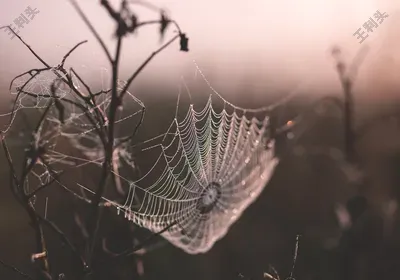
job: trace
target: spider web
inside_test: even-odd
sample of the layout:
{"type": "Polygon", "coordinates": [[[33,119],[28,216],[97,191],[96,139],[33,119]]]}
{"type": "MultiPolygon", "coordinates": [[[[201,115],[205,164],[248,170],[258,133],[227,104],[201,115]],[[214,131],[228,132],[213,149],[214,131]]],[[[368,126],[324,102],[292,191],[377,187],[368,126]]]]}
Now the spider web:
{"type": "Polygon", "coordinates": [[[191,254],[204,253],[211,249],[215,242],[225,236],[230,227],[257,198],[269,181],[279,160],[274,155],[275,145],[270,136],[269,114],[273,108],[287,102],[290,96],[271,106],[257,109],[245,109],[234,105],[226,100],[213,89],[200,70],[198,70],[212,92],[203,108],[196,109],[191,102],[185,115],[180,118],[176,115],[166,132],[145,142],[150,143],[158,139],[161,143],[142,149],[143,153],[156,149],[158,155],[154,163],[142,177],[134,181],[119,174],[114,174],[130,187],[124,204],[119,204],[111,200],[105,199],[117,208],[117,214],[123,213],[125,218],[153,232],[162,232],[162,236],[174,245],[191,254]],[[213,97],[217,97],[223,108],[218,110],[218,104],[213,102],[213,97]]]}
{"type": "MultiPolygon", "coordinates": [[[[80,98],[66,85],[60,83],[53,97],[50,88],[54,81],[65,75],[56,68],[53,68],[39,73],[33,72],[20,75],[10,84],[10,94],[16,96],[10,113],[3,114],[2,117],[9,117],[9,121],[4,130],[8,137],[13,137],[12,146],[22,147],[32,141],[45,147],[46,152],[43,156],[46,161],[46,165],[39,160],[30,173],[37,179],[32,183],[28,182],[28,189],[33,190],[51,181],[55,175],[68,170],[72,170],[89,164],[100,165],[104,158],[102,143],[97,135],[96,127],[108,126],[107,113],[111,100],[111,93],[100,94],[95,97],[96,106],[92,109],[81,109],[69,102],[63,102],[63,123],[60,118],[60,112],[54,105],[50,107],[47,115],[38,131],[32,135],[31,133],[34,128],[30,120],[40,117],[55,97],[63,101],[68,100],[86,107],[85,102],[80,98]],[[86,115],[94,115],[96,109],[104,118],[103,124],[98,122],[93,123],[88,120],[86,115]],[[13,134],[18,131],[18,138],[13,134]],[[22,86],[23,92],[19,93],[22,86]],[[18,120],[19,116],[24,118],[18,120]]],[[[118,110],[115,121],[116,141],[129,136],[130,131],[124,131],[122,126],[125,121],[140,115],[144,106],[142,102],[128,91],[124,103],[118,110]]],[[[75,70],[81,77],[89,75],[95,76],[102,86],[98,89],[91,88],[92,92],[108,91],[111,77],[107,69],[103,67],[92,67],[85,64],[75,70]]],[[[75,88],[80,91],[82,95],[87,96],[90,94],[74,73],[70,72],[75,88]]],[[[133,166],[133,161],[130,154],[121,147],[117,153],[118,161],[125,159],[133,166]]],[[[125,85],[125,81],[118,81],[118,91],[122,90],[125,85]]],[[[57,184],[63,184],[59,180],[57,184]]]]}
{"type": "MultiPolygon", "coordinates": [[[[270,135],[269,113],[276,107],[286,103],[291,95],[272,106],[255,109],[246,109],[238,107],[226,100],[214,90],[197,66],[198,72],[212,92],[204,106],[197,110],[192,102],[183,117],[178,117],[178,109],[167,130],[162,134],[134,146],[128,141],[115,150],[113,160],[115,176],[118,180],[117,189],[120,194],[126,194],[125,203],[118,203],[110,199],[102,198],[112,205],[129,220],[154,232],[163,231],[162,236],[174,245],[191,254],[204,253],[211,249],[215,242],[225,236],[231,226],[260,194],[269,181],[278,162],[274,154],[275,144],[270,135]],[[141,149],[142,156],[151,151],[157,154],[156,158],[143,176],[135,181],[133,177],[137,162],[133,159],[134,149],[156,141],[160,143],[141,149]],[[128,175],[121,175],[124,168],[128,170],[128,175]]],[[[108,124],[92,124],[85,119],[85,114],[74,107],[67,107],[64,125],[60,122],[58,111],[51,107],[49,116],[35,138],[46,145],[46,158],[48,165],[39,164],[33,173],[42,184],[53,179],[49,169],[58,170],[54,167],[61,163],[64,168],[77,168],[90,164],[100,166],[104,158],[102,144],[95,131],[95,126],[108,124]],[[65,138],[69,144],[68,153],[57,144],[65,138]],[[73,155],[73,150],[81,151],[81,156],[73,155]]],[[[139,111],[131,106],[125,106],[119,111],[116,122],[116,143],[133,132],[118,126],[138,115],[144,107],[141,101],[128,91],[129,98],[139,111]]],[[[44,75],[55,75],[42,72],[24,90],[45,95],[54,77],[40,77],[44,75]]],[[[47,106],[48,99],[42,98],[27,102],[26,95],[21,95],[17,100],[18,110],[32,108],[40,111],[47,106]]],[[[97,108],[102,112],[107,112],[111,96],[106,94],[97,98],[97,108]]],[[[67,91],[61,89],[58,93],[61,98],[76,98],[67,91]]],[[[30,76],[15,81],[15,87],[24,83],[30,76]]],[[[84,92],[84,87],[76,80],[76,87],[84,92]]],[[[76,183],[83,189],[94,192],[82,184],[76,183]]],[[[119,80],[119,91],[124,87],[124,82],[119,80]]]]}
{"type": "Polygon", "coordinates": [[[197,112],[192,104],[183,120],[174,119],[164,136],[162,143],[156,147],[160,150],[160,155],[151,169],[141,179],[129,183],[130,187],[126,203],[118,206],[118,211],[123,211],[126,218],[154,232],[160,231],[169,225],[175,225],[162,235],[173,244],[192,254],[208,251],[216,241],[224,236],[230,227],[241,215],[244,210],[255,200],[269,180],[278,161],[274,156],[274,141],[267,142],[268,117],[260,120],[254,117],[248,117],[245,111],[239,113],[237,108],[231,114],[225,109],[219,112],[213,109],[211,97],[204,108],[197,112]]]}

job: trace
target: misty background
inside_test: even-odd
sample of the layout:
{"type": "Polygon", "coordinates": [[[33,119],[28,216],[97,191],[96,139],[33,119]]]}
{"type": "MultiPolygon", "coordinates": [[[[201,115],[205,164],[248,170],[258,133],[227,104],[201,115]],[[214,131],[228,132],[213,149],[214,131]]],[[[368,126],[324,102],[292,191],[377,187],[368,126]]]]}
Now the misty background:
{"type": "MultiPolygon", "coordinates": [[[[368,53],[358,72],[354,90],[357,127],[362,133],[356,142],[367,178],[360,183],[354,168],[319,153],[314,147],[332,147],[341,151],[343,144],[341,112],[328,105],[315,111],[299,131],[294,131],[295,140],[281,139],[279,149],[282,160],[268,186],[221,241],[207,254],[189,256],[169,245],[144,256],[144,279],[240,279],[240,274],[260,280],[270,264],[275,266],[284,278],[290,271],[296,234],[303,234],[296,271],[297,279],[340,279],[341,271],[350,271],[346,279],[388,279],[399,274],[399,261],[400,236],[397,222],[388,236],[384,238],[376,224],[382,220],[385,205],[399,198],[400,142],[399,123],[400,3],[395,1],[361,0],[311,0],[197,1],[170,0],[151,2],[167,10],[189,36],[189,53],[179,52],[179,44],[173,44],[150,63],[132,86],[131,92],[145,103],[148,112],[139,139],[144,140],[162,132],[174,114],[174,106],[182,78],[192,81],[196,74],[195,60],[215,89],[230,102],[245,107],[255,107],[275,102],[299,86],[304,86],[294,100],[280,108],[279,119],[285,121],[307,110],[312,101],[330,95],[341,97],[342,93],[331,50],[334,45],[340,46],[346,59],[350,61],[362,47],[368,47],[368,53]],[[342,232],[336,216],[336,205],[344,204],[361,190],[370,204],[367,221],[348,243],[342,244],[342,232]],[[361,45],[353,35],[377,10],[390,15],[361,45]],[[341,261],[336,248],[344,245],[352,262],[341,261]]],[[[109,67],[97,43],[68,1],[55,0],[13,1],[0,0],[0,26],[8,25],[29,6],[41,12],[19,33],[33,49],[53,65],[57,65],[65,53],[78,42],[87,39],[88,43],[77,49],[69,59],[67,66],[72,66],[93,84],[101,84],[101,71],[109,67]]],[[[3,183],[0,193],[0,257],[29,273],[33,243],[27,217],[12,197],[7,183],[3,183]]],[[[0,115],[9,112],[11,97],[8,91],[9,81],[18,74],[41,65],[17,39],[10,40],[8,32],[0,32],[0,115]]],[[[157,27],[146,27],[125,41],[123,46],[122,77],[127,77],[160,43],[157,27]]],[[[78,2],[109,47],[113,47],[115,43],[112,36],[115,26],[96,0],[86,0],[78,2]]],[[[52,203],[52,218],[67,231],[71,230],[71,206],[61,194],[52,203]]],[[[207,98],[209,93],[203,83],[198,80],[189,87],[194,98],[207,98]]],[[[0,169],[2,181],[8,182],[9,172],[2,153],[0,169]]],[[[154,19],[154,13],[138,8],[139,19],[154,19]]],[[[0,279],[14,279],[0,267],[0,279]]],[[[174,34],[170,25],[165,39],[174,34]]],[[[0,124],[6,123],[8,117],[0,117],[0,124]]],[[[103,277],[107,280],[106,265],[103,277]]],[[[16,153],[22,153],[15,144],[16,153]]]]}

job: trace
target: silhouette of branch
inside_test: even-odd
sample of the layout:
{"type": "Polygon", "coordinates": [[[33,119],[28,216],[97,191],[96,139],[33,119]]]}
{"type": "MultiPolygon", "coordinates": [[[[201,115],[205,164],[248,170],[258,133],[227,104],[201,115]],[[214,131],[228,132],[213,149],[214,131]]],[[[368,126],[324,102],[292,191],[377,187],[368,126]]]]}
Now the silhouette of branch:
{"type": "Polygon", "coordinates": [[[7,28],[13,33],[13,35],[17,37],[30,51],[38,60],[48,68],[51,68],[51,66],[44,61],[24,40],[9,26],[2,26],[0,29],[7,28]]]}
{"type": "Polygon", "coordinates": [[[89,41],[85,40],[83,41],[82,41],[77,44],[65,55],[64,56],[61,63],[58,67],[61,68],[65,67],[64,66],[64,64],[66,60],[72,52],[76,49],[81,45],[88,42],[89,41]]]}
{"type": "Polygon", "coordinates": [[[31,198],[36,195],[42,190],[53,184],[53,183],[57,181],[57,179],[53,177],[49,182],[40,186],[35,190],[33,191],[29,194],[28,193],[28,198],[31,198]]]}
{"type": "Polygon", "coordinates": [[[12,84],[15,80],[16,79],[28,73],[32,76],[24,83],[22,87],[19,88],[15,99],[13,105],[10,116],[10,120],[6,129],[1,131],[2,133],[6,133],[10,128],[15,117],[16,109],[16,105],[21,93],[24,93],[23,90],[28,83],[33,79],[40,73],[50,68],[46,67],[47,68],[37,69],[32,69],[20,75],[19,75],[12,80],[9,87],[9,90],[11,90],[12,86],[12,84]],[[33,75],[32,72],[35,71],[35,72],[33,75]]]}
{"type": "MultiPolygon", "coordinates": [[[[25,181],[25,176],[19,179],[13,166],[12,159],[5,139],[4,134],[1,134],[1,140],[3,148],[13,179],[14,188],[17,192],[18,197],[20,202],[26,211],[30,219],[36,235],[36,250],[39,252],[47,252],[47,250],[44,238],[43,230],[37,218],[35,210],[33,205],[30,199],[25,193],[23,185],[22,185],[25,181]]],[[[49,273],[49,266],[48,262],[47,257],[43,257],[45,258],[40,258],[40,263],[39,267],[43,272],[49,273]]]]}
{"type": "Polygon", "coordinates": [[[21,271],[15,267],[6,263],[0,259],[0,264],[4,266],[6,268],[13,271],[14,272],[27,279],[34,280],[32,277],[25,273],[21,271]]]}
{"type": "Polygon", "coordinates": [[[336,70],[337,70],[344,94],[344,123],[345,145],[345,149],[347,161],[354,164],[356,159],[355,144],[354,117],[354,106],[353,87],[354,81],[358,68],[362,62],[369,48],[361,48],[356,55],[352,62],[349,66],[342,60],[341,53],[341,49],[336,46],[332,50],[332,55],[335,60],[336,64],[336,70]]]}
{"type": "Polygon", "coordinates": [[[153,233],[139,244],[135,246],[131,249],[128,249],[121,253],[116,255],[115,257],[117,258],[130,256],[133,255],[139,250],[145,247],[145,245],[146,245],[155,238],[159,236],[163,233],[167,231],[174,226],[178,224],[178,222],[176,221],[172,223],[171,223],[161,230],[157,232],[153,233]]]}
{"type": "Polygon", "coordinates": [[[151,54],[128,79],[123,89],[121,90],[120,97],[122,99],[126,93],[129,87],[133,81],[141,72],[146,66],[155,56],[161,52],[171,44],[177,39],[180,37],[180,34],[179,34],[175,36],[162,46],[151,54]]]}
{"type": "Polygon", "coordinates": [[[68,238],[63,231],[58,228],[56,224],[46,218],[41,216],[42,215],[37,214],[38,219],[39,218],[40,222],[50,228],[53,232],[57,234],[62,241],[67,245],[75,257],[79,264],[82,271],[87,271],[88,267],[85,261],[73,244],[68,238]]]}
{"type": "Polygon", "coordinates": [[[145,107],[142,107],[141,111],[141,115],[139,121],[136,125],[135,128],[130,136],[128,136],[120,141],[117,145],[116,148],[125,143],[132,140],[136,135],[140,126],[142,125],[144,119],[145,111],[145,107]]]}
{"type": "MultiPolygon", "coordinates": [[[[112,170],[112,165],[113,153],[115,148],[114,139],[114,131],[115,119],[117,110],[122,103],[123,98],[132,82],[151,60],[155,56],[167,47],[182,34],[179,34],[173,38],[153,53],[132,75],[127,81],[119,96],[118,95],[118,87],[117,83],[120,57],[122,45],[122,38],[128,33],[132,33],[137,27],[136,17],[128,10],[126,0],[121,1],[120,11],[116,12],[109,4],[107,0],[102,0],[101,5],[106,9],[109,14],[117,23],[117,43],[114,60],[109,55],[109,59],[112,69],[112,77],[111,100],[108,115],[108,122],[109,120],[107,142],[105,146],[105,153],[100,180],[98,186],[99,186],[93,198],[92,213],[89,220],[89,233],[91,240],[89,244],[88,254],[87,258],[90,266],[97,240],[97,236],[102,213],[102,208],[98,206],[105,190],[108,177],[112,170]],[[129,23],[124,20],[123,13],[128,13],[130,16],[129,23]]],[[[95,32],[93,28],[84,15],[80,13],[81,16],[91,31],[95,32]]],[[[79,7],[75,1],[73,1],[75,8],[79,11],[81,11],[79,7]]],[[[142,112],[142,118],[144,115],[144,109],[142,112]]],[[[140,119],[139,125],[143,122],[140,119]]],[[[136,128],[134,133],[135,135],[137,130],[136,128]]]]}
{"type": "MultiPolygon", "coordinates": [[[[17,95],[13,107],[9,125],[5,131],[0,131],[3,146],[10,169],[11,187],[18,201],[23,205],[29,216],[36,233],[38,252],[33,259],[41,261],[42,274],[50,275],[47,252],[42,228],[42,224],[48,227],[64,241],[73,253],[80,265],[83,272],[87,275],[93,261],[103,206],[101,200],[107,186],[107,182],[110,175],[115,176],[112,165],[114,152],[118,146],[133,139],[142,123],[145,115],[145,108],[142,103],[141,116],[132,134],[115,143],[115,129],[117,112],[130,85],[153,58],[178,38],[180,38],[181,51],[188,51],[188,39],[175,21],[169,19],[160,8],[161,20],[138,22],[136,16],[129,9],[127,0],[121,0],[120,11],[115,11],[106,0],[101,0],[100,3],[117,23],[117,42],[114,59],[111,55],[103,40],[78,4],[76,0],[69,1],[99,43],[112,67],[111,89],[93,93],[89,86],[72,67],[68,71],[64,68],[66,61],[75,50],[87,41],[82,41],[78,43],[64,55],[58,66],[52,67],[33,50],[25,41],[8,26],[2,28],[9,28],[31,52],[45,67],[30,70],[15,77],[10,84],[10,91],[15,80],[28,74],[29,78],[22,86],[17,88],[17,95]],[[58,113],[59,124],[63,126],[65,119],[65,104],[72,105],[73,108],[79,108],[87,118],[90,124],[93,125],[96,136],[100,138],[104,152],[104,157],[98,183],[98,187],[90,200],[75,193],[62,183],[58,174],[53,170],[46,160],[46,141],[42,141],[38,136],[45,123],[51,106],[55,106],[58,113]],[[89,240],[85,260],[80,254],[68,237],[52,222],[36,213],[32,200],[35,195],[54,182],[78,198],[89,204],[90,210],[87,223],[89,240]],[[159,24],[161,37],[163,35],[169,23],[174,23],[179,33],[149,56],[129,78],[121,92],[118,91],[119,69],[123,37],[133,32],[139,27],[155,24],[159,24]],[[49,98],[50,102],[42,114],[33,134],[32,140],[25,154],[20,178],[18,177],[11,158],[5,138],[4,133],[10,128],[18,108],[17,104],[22,94],[34,98],[49,98]],[[49,70],[57,76],[50,86],[50,94],[32,93],[25,90],[26,86],[41,73],[49,70]],[[48,183],[40,185],[34,191],[28,192],[25,187],[28,176],[38,162],[46,168],[52,178],[48,183]],[[110,104],[107,112],[103,112],[96,104],[96,97],[111,93],[110,104]],[[78,101],[56,95],[62,81],[77,97],[78,101]],[[76,77],[89,94],[81,92],[73,83],[72,74],[76,77]]],[[[172,224],[163,230],[151,236],[141,244],[135,246],[133,250],[139,250],[152,238],[161,234],[173,225],[172,224]]]]}
{"type": "MultiPolygon", "coordinates": [[[[71,250],[77,258],[77,259],[81,261],[82,269],[87,269],[87,265],[80,255],[76,249],[63,232],[52,222],[36,213],[30,200],[30,199],[37,191],[42,189],[43,187],[28,195],[20,194],[24,199],[27,206],[26,206],[32,221],[37,221],[39,220],[53,230],[63,241],[71,250]]],[[[11,168],[15,183],[19,183],[14,170],[11,157],[6,143],[4,138],[2,136],[2,142],[6,157],[8,161],[11,168]]],[[[41,247],[43,252],[47,252],[46,248],[44,244],[44,240],[43,231],[38,223],[34,223],[34,226],[37,231],[39,231],[40,237],[40,241],[41,247]]],[[[46,164],[43,158],[40,159],[46,164]]],[[[44,271],[48,272],[48,268],[44,271]]],[[[57,180],[54,176],[54,181],[57,180]]],[[[48,260],[45,257],[44,260],[48,260]]],[[[49,184],[53,182],[52,180],[49,184]]]]}
{"type": "Polygon", "coordinates": [[[102,48],[107,58],[111,63],[112,61],[112,59],[110,54],[104,42],[101,38],[100,36],[87,17],[81,9],[76,0],[70,0],[70,2],[73,6],[79,15],[88,27],[102,48]]]}
{"type": "Polygon", "coordinates": [[[102,208],[98,206],[105,190],[108,177],[109,174],[112,169],[112,162],[114,147],[114,131],[115,119],[117,110],[121,103],[121,100],[117,97],[118,84],[117,86],[118,78],[119,61],[122,44],[122,38],[120,35],[118,38],[115,58],[112,62],[112,86],[110,108],[108,118],[109,123],[108,132],[108,137],[105,149],[105,158],[102,167],[102,172],[98,188],[94,196],[92,209],[89,222],[89,235],[91,239],[89,243],[88,258],[89,265],[93,257],[94,249],[96,244],[98,231],[102,213],[102,208]]]}

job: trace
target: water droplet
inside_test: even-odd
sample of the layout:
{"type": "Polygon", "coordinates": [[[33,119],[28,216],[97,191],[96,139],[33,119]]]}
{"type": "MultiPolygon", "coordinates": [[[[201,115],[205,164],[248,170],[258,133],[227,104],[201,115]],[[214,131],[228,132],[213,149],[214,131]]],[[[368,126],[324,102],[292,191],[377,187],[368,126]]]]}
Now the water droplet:
{"type": "Polygon", "coordinates": [[[36,197],[37,199],[36,195],[33,195],[31,199],[31,202],[34,206],[36,202],[36,197]]]}
{"type": "Polygon", "coordinates": [[[250,160],[250,158],[248,156],[245,161],[246,164],[248,164],[250,160]]]}
{"type": "Polygon", "coordinates": [[[241,183],[243,187],[246,183],[245,180],[242,180],[241,183]]]}
{"type": "Polygon", "coordinates": [[[294,137],[294,133],[292,132],[288,132],[286,136],[287,136],[288,139],[293,139],[294,137]]]}
{"type": "Polygon", "coordinates": [[[117,207],[117,215],[120,215],[120,211],[121,211],[120,207],[117,207]]]}

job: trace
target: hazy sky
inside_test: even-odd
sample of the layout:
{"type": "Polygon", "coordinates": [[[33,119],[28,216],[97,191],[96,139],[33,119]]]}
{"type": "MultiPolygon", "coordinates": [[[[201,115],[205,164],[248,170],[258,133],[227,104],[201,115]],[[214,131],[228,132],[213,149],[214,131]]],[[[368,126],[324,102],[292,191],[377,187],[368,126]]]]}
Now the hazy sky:
{"type": "MultiPolygon", "coordinates": [[[[360,47],[368,45],[372,48],[361,72],[362,86],[369,88],[378,85],[392,86],[396,83],[393,69],[400,67],[399,40],[400,29],[399,16],[400,1],[388,0],[249,0],[243,1],[221,0],[160,0],[151,2],[159,6],[167,8],[171,16],[179,22],[182,28],[190,36],[190,53],[178,52],[178,42],[154,60],[150,67],[143,72],[142,79],[172,84],[178,83],[181,75],[193,75],[195,71],[192,61],[196,60],[215,87],[227,94],[244,83],[251,83],[253,92],[266,93],[270,90],[288,90],[302,81],[311,80],[317,88],[323,88],[329,85],[338,85],[328,49],[335,44],[342,46],[347,57],[351,58],[360,47]],[[360,45],[353,34],[377,10],[388,13],[389,17],[360,45]]],[[[37,8],[40,12],[20,33],[29,44],[54,65],[58,64],[64,53],[77,42],[87,38],[90,42],[79,49],[70,61],[76,68],[89,65],[94,69],[98,69],[103,65],[108,67],[96,42],[67,0],[0,0],[0,25],[8,25],[28,7],[37,8]]],[[[40,65],[16,39],[11,40],[5,31],[0,36],[0,89],[4,95],[4,81],[8,81],[18,73],[40,65]]],[[[156,27],[147,27],[125,42],[123,56],[123,69],[134,69],[160,43],[156,27]]],[[[114,25],[96,0],[79,0],[80,4],[109,46],[113,46],[112,33],[114,25]]],[[[140,9],[139,18],[150,19],[152,14],[140,9]]],[[[173,27],[168,34],[173,36],[173,27]]]]}

